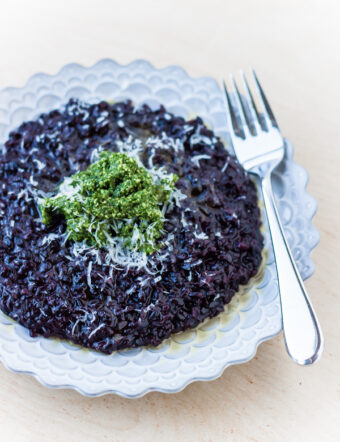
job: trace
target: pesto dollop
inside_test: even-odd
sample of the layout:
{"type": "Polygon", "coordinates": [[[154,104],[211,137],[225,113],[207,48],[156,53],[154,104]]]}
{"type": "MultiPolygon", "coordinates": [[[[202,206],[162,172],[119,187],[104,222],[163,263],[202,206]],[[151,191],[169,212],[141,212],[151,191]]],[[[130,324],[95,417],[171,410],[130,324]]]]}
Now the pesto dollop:
{"type": "Polygon", "coordinates": [[[66,221],[68,238],[77,242],[85,242],[90,245],[100,248],[109,244],[112,237],[119,237],[124,239],[124,246],[142,252],[151,253],[158,249],[157,240],[161,236],[163,225],[162,207],[168,201],[177,179],[175,175],[156,181],[148,170],[138,164],[137,160],[124,153],[119,153],[104,151],[99,154],[99,159],[85,170],[65,179],[59,187],[58,192],[55,196],[44,199],[40,206],[42,221],[46,224],[52,224],[58,216],[64,216],[66,221]]]}

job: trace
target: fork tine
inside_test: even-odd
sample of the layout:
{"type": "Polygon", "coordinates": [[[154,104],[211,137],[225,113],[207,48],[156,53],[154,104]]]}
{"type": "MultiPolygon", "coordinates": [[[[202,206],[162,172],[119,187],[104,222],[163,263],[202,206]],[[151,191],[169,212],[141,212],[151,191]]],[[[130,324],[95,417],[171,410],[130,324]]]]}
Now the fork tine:
{"type": "Polygon", "coordinates": [[[239,131],[239,127],[236,116],[229,94],[225,81],[223,79],[223,85],[227,104],[228,108],[228,119],[233,131],[230,131],[230,135],[233,139],[235,133],[236,135],[239,131]]]}
{"type": "Polygon", "coordinates": [[[240,93],[233,75],[230,75],[231,81],[233,85],[237,106],[238,108],[243,130],[246,134],[246,135],[250,134],[250,128],[245,108],[241,98],[241,94],[240,93]]]}
{"type": "MultiPolygon", "coordinates": [[[[268,120],[271,122],[272,126],[278,127],[278,125],[273,113],[271,109],[268,101],[260,84],[255,72],[253,68],[251,68],[251,72],[257,88],[259,96],[267,118],[266,120],[270,119],[268,120]]],[[[269,127],[267,123],[266,123],[268,127],[269,127]]]]}
{"type": "Polygon", "coordinates": [[[240,71],[245,91],[246,91],[248,101],[249,105],[249,110],[251,114],[252,119],[252,123],[255,128],[255,131],[258,133],[261,127],[261,121],[260,116],[255,103],[253,96],[249,87],[249,85],[247,79],[243,70],[240,71]]]}

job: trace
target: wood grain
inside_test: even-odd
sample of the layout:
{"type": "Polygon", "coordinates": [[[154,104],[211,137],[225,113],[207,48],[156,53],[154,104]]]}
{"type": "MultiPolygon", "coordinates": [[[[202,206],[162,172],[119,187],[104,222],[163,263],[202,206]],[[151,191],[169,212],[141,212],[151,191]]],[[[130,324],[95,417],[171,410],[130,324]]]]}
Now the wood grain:
{"type": "Polygon", "coordinates": [[[0,45],[1,52],[0,87],[23,85],[30,75],[38,71],[54,73],[65,63],[77,62],[89,65],[104,57],[111,57],[122,63],[138,58],[147,58],[159,68],[173,63],[181,65],[193,76],[209,75],[219,79],[232,71],[252,65],[256,68],[268,94],[284,134],[292,140],[296,148],[295,159],[310,171],[309,190],[320,202],[315,224],[321,234],[321,243],[312,255],[318,269],[307,285],[325,334],[325,350],[322,360],[314,367],[300,368],[287,358],[281,336],[261,345],[255,358],[246,364],[229,368],[218,380],[208,383],[194,383],[177,395],[150,394],[138,400],[127,400],[113,396],[89,399],[71,391],[46,389],[31,377],[11,373],[0,365],[0,417],[1,441],[172,441],[340,441],[340,355],[339,296],[340,278],[338,252],[340,248],[339,226],[340,212],[339,191],[340,133],[338,120],[340,113],[340,32],[339,19],[340,7],[338,1],[249,0],[245,1],[139,0],[64,1],[50,2],[40,0],[1,0],[0,45]]]}

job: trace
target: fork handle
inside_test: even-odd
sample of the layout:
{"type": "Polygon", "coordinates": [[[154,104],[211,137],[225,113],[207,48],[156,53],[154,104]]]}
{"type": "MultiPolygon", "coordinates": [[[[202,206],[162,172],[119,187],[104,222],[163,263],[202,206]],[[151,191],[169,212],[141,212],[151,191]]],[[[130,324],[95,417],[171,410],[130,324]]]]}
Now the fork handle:
{"type": "Polygon", "coordinates": [[[270,173],[261,179],[261,187],[263,195],[276,264],[281,304],[283,332],[287,351],[291,358],[297,363],[301,365],[306,365],[313,364],[321,355],[323,348],[323,339],[320,327],[314,311],[306,291],[301,277],[295,263],[282,227],[272,190],[270,173]]]}

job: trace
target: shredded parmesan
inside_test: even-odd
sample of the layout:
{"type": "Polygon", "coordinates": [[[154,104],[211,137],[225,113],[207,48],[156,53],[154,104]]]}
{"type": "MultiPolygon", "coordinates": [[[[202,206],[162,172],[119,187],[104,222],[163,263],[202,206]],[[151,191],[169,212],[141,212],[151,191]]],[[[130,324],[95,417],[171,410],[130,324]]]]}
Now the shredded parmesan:
{"type": "Polygon", "coordinates": [[[88,265],[87,274],[87,280],[88,286],[89,286],[91,290],[92,288],[91,278],[92,266],[92,261],[90,261],[88,265]]]}
{"type": "Polygon", "coordinates": [[[203,159],[211,159],[211,156],[210,155],[202,154],[203,155],[198,155],[191,157],[191,161],[198,167],[200,167],[199,161],[203,159]]]}
{"type": "Polygon", "coordinates": [[[96,328],[92,331],[88,337],[88,339],[89,339],[103,327],[106,325],[103,323],[101,324],[96,328]]]}
{"type": "Polygon", "coordinates": [[[202,263],[202,260],[200,259],[194,263],[191,264],[192,267],[199,265],[202,263]]]}
{"type": "Polygon", "coordinates": [[[29,183],[33,186],[39,185],[38,184],[38,182],[34,180],[33,173],[31,176],[30,174],[29,183]]]}
{"type": "Polygon", "coordinates": [[[227,170],[229,163],[229,157],[221,170],[222,174],[223,173],[227,170]]]}
{"type": "Polygon", "coordinates": [[[200,143],[205,144],[210,146],[212,144],[212,140],[209,138],[200,134],[196,133],[197,134],[193,134],[190,138],[190,145],[192,146],[200,143]]]}
{"type": "Polygon", "coordinates": [[[75,330],[77,326],[80,321],[80,319],[77,319],[72,328],[72,332],[71,332],[73,336],[75,332],[75,330]]]}
{"type": "Polygon", "coordinates": [[[37,159],[32,160],[35,162],[38,169],[40,171],[46,167],[46,164],[37,159]]]}
{"type": "Polygon", "coordinates": [[[204,239],[202,240],[209,239],[209,237],[203,232],[202,232],[198,234],[195,232],[193,232],[194,236],[198,239],[204,239]]]}
{"type": "Polygon", "coordinates": [[[60,238],[60,235],[53,233],[49,233],[48,235],[44,236],[44,237],[41,244],[43,245],[48,244],[50,244],[52,241],[57,239],[60,238]]]}
{"type": "Polygon", "coordinates": [[[80,188],[79,186],[72,186],[71,184],[73,181],[72,177],[66,177],[59,187],[59,189],[58,196],[62,195],[65,196],[71,200],[76,198],[80,200],[81,200],[81,198],[79,194],[80,188]]]}
{"type": "Polygon", "coordinates": [[[93,150],[90,157],[90,162],[93,163],[99,160],[99,153],[103,150],[104,150],[102,146],[100,146],[94,149],[93,150]]]}

